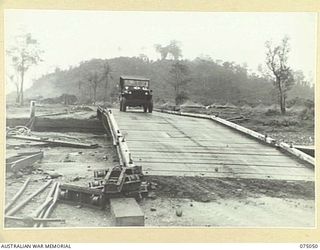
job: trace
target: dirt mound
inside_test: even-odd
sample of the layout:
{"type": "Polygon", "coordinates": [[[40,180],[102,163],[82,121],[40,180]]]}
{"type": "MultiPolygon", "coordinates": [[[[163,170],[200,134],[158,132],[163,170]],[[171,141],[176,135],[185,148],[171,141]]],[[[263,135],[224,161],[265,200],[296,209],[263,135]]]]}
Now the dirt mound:
{"type": "Polygon", "coordinates": [[[314,193],[313,182],[309,182],[299,181],[293,182],[278,180],[241,179],[224,178],[214,179],[209,179],[201,177],[178,177],[147,176],[146,179],[157,184],[156,194],[163,197],[190,198],[196,201],[206,202],[222,198],[226,199],[235,198],[254,197],[258,194],[267,195],[271,197],[313,199],[314,197],[314,193]]]}
{"type": "Polygon", "coordinates": [[[93,109],[87,106],[81,105],[76,106],[72,107],[72,111],[93,111],[93,109]]]}
{"type": "Polygon", "coordinates": [[[241,106],[241,109],[251,110],[253,108],[249,105],[247,104],[243,104],[245,105],[241,106]]]}
{"type": "Polygon", "coordinates": [[[289,108],[287,109],[291,112],[300,112],[306,109],[306,106],[304,104],[300,104],[296,103],[289,108]]]}
{"type": "Polygon", "coordinates": [[[279,110],[279,105],[275,104],[271,104],[270,106],[267,106],[267,109],[270,110],[279,110]]]}
{"type": "Polygon", "coordinates": [[[260,103],[260,104],[253,108],[253,110],[257,111],[264,112],[268,110],[268,106],[267,108],[264,104],[260,103]]]}

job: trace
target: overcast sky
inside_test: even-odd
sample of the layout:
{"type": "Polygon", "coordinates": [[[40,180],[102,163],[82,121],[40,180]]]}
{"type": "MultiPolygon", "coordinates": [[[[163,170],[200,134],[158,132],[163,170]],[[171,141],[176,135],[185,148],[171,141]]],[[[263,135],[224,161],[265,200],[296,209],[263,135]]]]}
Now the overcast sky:
{"type": "MultiPolygon", "coordinates": [[[[17,10],[5,10],[5,48],[12,46],[15,36],[23,31],[31,33],[33,37],[39,41],[41,47],[45,52],[43,56],[44,62],[27,72],[26,87],[31,86],[31,79],[35,79],[48,72],[52,72],[56,66],[65,69],[71,65],[76,66],[79,62],[96,58],[111,58],[121,56],[137,56],[142,53],[155,60],[161,57],[154,51],[154,44],[168,45],[171,40],[177,40],[181,42],[183,59],[193,59],[201,55],[208,55],[214,60],[233,61],[239,64],[247,63],[249,69],[256,71],[259,64],[265,64],[265,41],[270,40],[278,44],[285,35],[290,37],[291,50],[289,60],[291,67],[295,70],[302,70],[308,79],[311,78],[315,79],[316,45],[316,25],[317,17],[315,13],[259,13],[175,12],[167,12],[71,11],[17,10]]],[[[7,86],[7,92],[15,89],[13,87],[7,86]]],[[[6,70],[10,70],[8,65],[6,70]]]]}

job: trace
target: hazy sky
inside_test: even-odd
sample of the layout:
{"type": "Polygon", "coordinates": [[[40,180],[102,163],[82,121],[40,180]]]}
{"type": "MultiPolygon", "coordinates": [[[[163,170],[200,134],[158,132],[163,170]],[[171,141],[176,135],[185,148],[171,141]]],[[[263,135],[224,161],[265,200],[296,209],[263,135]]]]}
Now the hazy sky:
{"type": "MultiPolygon", "coordinates": [[[[76,66],[79,62],[96,58],[111,58],[119,56],[137,56],[142,53],[155,60],[161,57],[154,51],[154,44],[168,45],[171,40],[181,41],[183,58],[188,59],[193,59],[201,55],[208,55],[214,60],[233,61],[239,64],[247,63],[249,69],[256,71],[259,64],[265,64],[265,41],[271,40],[278,44],[286,34],[290,37],[291,50],[289,60],[291,67],[295,70],[302,70],[307,77],[315,79],[316,43],[316,25],[317,17],[315,13],[272,13],[180,12],[155,12],[91,11],[55,11],[33,10],[5,10],[5,48],[9,48],[13,43],[13,37],[23,30],[32,34],[39,42],[41,47],[46,52],[43,56],[44,62],[27,72],[26,86],[31,86],[31,79],[35,79],[45,73],[53,71],[56,66],[65,69],[71,65],[76,66]]],[[[7,90],[14,90],[14,88],[7,86],[7,90]]],[[[6,70],[10,70],[8,65],[6,70]]]]}

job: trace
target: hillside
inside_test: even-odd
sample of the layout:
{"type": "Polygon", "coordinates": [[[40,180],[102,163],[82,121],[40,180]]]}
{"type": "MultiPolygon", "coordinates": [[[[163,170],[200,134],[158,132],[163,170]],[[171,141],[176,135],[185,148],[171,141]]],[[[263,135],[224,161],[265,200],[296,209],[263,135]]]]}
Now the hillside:
{"type": "MultiPolygon", "coordinates": [[[[169,84],[170,80],[170,70],[174,61],[170,60],[166,60],[150,61],[145,58],[139,58],[120,57],[106,60],[98,59],[94,59],[80,63],[80,65],[63,71],[58,69],[53,73],[48,74],[35,81],[32,87],[25,92],[26,98],[32,98],[41,96],[44,98],[59,96],[64,93],[73,94],[77,96],[80,103],[88,103],[92,102],[93,95],[92,82],[90,84],[89,75],[95,73],[100,78],[97,88],[97,101],[116,101],[118,93],[117,83],[120,75],[134,75],[147,77],[151,79],[151,87],[153,90],[155,103],[159,103],[170,102],[174,101],[173,87],[169,84]],[[110,73],[108,76],[108,87],[105,86],[106,81],[102,78],[106,62],[110,67],[110,73]]],[[[270,81],[254,74],[249,74],[246,68],[229,62],[220,63],[211,60],[198,58],[192,61],[186,60],[180,62],[188,66],[190,82],[185,88],[185,91],[189,100],[206,105],[214,103],[232,103],[236,105],[252,104],[256,104],[260,103],[269,104],[275,103],[277,96],[272,84],[270,81]]],[[[295,84],[288,94],[288,100],[296,98],[313,99],[313,89],[309,87],[295,84]]]]}

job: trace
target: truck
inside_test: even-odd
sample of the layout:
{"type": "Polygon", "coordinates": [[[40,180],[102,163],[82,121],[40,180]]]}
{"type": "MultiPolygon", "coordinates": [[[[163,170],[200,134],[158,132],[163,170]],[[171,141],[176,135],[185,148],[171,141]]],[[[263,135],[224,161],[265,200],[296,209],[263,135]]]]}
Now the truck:
{"type": "Polygon", "coordinates": [[[120,111],[126,112],[127,107],[142,107],[144,112],[152,113],[153,109],[152,91],[150,88],[150,79],[142,77],[130,76],[120,76],[120,83],[119,85],[120,89],[120,93],[119,97],[120,101],[120,111]]]}

